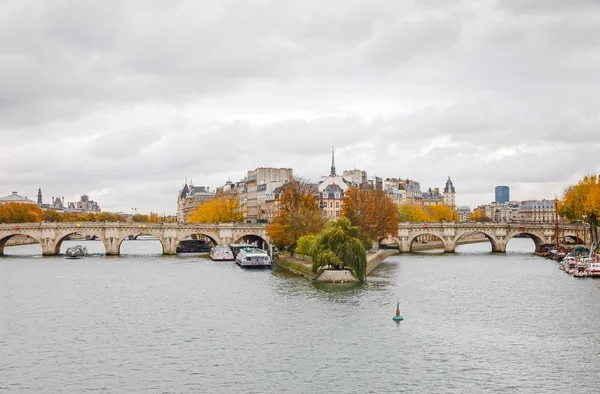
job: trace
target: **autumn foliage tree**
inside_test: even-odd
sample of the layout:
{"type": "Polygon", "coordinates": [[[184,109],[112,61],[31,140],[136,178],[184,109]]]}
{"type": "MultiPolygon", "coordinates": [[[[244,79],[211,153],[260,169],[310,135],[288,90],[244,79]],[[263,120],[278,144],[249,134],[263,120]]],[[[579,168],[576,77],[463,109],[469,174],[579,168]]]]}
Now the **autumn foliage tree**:
{"type": "Polygon", "coordinates": [[[477,209],[474,209],[469,218],[470,221],[480,222],[484,222],[492,220],[487,216],[486,215],[485,210],[480,208],[475,208],[477,209]]]}
{"type": "Polygon", "coordinates": [[[22,223],[39,222],[42,220],[43,214],[42,210],[37,205],[12,202],[0,204],[0,223],[22,223]]]}
{"type": "Polygon", "coordinates": [[[563,196],[558,206],[558,211],[561,216],[573,221],[576,220],[587,220],[590,225],[591,239],[594,244],[598,247],[598,239],[597,220],[600,215],[600,177],[594,174],[586,176],[576,184],[568,187],[564,190],[563,196]]]}
{"type": "Polygon", "coordinates": [[[321,214],[317,197],[313,192],[312,187],[304,181],[300,179],[295,179],[285,184],[278,200],[278,214],[267,227],[267,231],[270,237],[279,248],[287,247],[293,251],[299,238],[304,235],[318,233],[323,227],[324,223],[324,219],[321,214]]]}
{"type": "Polygon", "coordinates": [[[454,221],[458,219],[458,214],[454,208],[443,204],[437,204],[426,206],[415,204],[404,204],[399,206],[398,210],[399,214],[399,220],[402,222],[435,222],[454,221]]]}
{"type": "Polygon", "coordinates": [[[363,234],[373,240],[377,240],[378,242],[397,231],[399,218],[397,209],[395,204],[389,196],[381,189],[360,189],[357,187],[351,187],[346,191],[342,208],[341,215],[349,219],[352,224],[361,228],[363,234]]]}
{"type": "Polygon", "coordinates": [[[40,222],[42,221],[49,222],[122,222],[126,221],[125,215],[120,213],[102,212],[98,213],[86,212],[61,212],[51,209],[42,210],[36,204],[12,203],[0,204],[0,223],[23,223],[40,222]]]}
{"type": "Polygon", "coordinates": [[[234,195],[222,195],[204,203],[189,217],[187,221],[193,223],[217,223],[242,222],[244,218],[244,215],[239,203],[239,199],[234,195]]]}

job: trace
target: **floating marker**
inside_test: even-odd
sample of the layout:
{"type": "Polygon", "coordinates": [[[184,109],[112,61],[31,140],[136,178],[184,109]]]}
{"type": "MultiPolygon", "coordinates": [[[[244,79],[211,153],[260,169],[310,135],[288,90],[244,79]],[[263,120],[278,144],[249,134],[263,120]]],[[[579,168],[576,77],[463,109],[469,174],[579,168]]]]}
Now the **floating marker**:
{"type": "Polygon", "coordinates": [[[394,321],[402,321],[403,319],[403,318],[400,314],[399,305],[399,301],[397,304],[396,314],[393,318],[394,321]]]}

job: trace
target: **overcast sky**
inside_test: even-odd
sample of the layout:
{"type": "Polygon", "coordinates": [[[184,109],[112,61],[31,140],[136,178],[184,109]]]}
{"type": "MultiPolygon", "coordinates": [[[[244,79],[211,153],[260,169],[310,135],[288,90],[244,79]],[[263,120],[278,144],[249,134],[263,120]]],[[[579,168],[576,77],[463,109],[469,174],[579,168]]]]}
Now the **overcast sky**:
{"type": "Polygon", "coordinates": [[[514,200],[552,198],[587,173],[600,172],[600,1],[596,0],[369,0],[118,1],[0,0],[0,196],[15,191],[33,198],[41,186],[45,201],[56,195],[71,201],[86,193],[109,211],[175,213],[177,192],[186,178],[211,188],[243,178],[247,170],[263,166],[292,167],[296,175],[315,181],[329,173],[331,147],[335,145],[337,170],[359,168],[373,176],[410,178],[421,182],[422,189],[442,186],[451,175],[460,205],[477,205],[493,201],[494,185],[509,185],[514,200]]]}

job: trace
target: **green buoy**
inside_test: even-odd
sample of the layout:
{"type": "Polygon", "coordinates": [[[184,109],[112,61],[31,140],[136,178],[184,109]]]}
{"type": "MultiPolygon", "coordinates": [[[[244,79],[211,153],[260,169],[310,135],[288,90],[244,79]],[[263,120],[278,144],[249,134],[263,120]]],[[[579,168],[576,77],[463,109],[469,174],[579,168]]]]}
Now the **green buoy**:
{"type": "Polygon", "coordinates": [[[396,314],[393,318],[394,321],[402,321],[403,319],[403,318],[400,314],[399,305],[399,301],[397,304],[396,314]]]}

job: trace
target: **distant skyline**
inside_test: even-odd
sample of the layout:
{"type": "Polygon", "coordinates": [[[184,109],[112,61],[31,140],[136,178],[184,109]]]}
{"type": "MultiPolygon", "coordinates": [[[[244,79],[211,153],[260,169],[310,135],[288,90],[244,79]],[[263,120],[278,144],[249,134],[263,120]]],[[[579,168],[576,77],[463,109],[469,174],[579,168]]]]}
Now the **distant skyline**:
{"type": "Polygon", "coordinates": [[[16,191],[34,200],[39,187],[47,200],[58,195],[75,202],[85,193],[106,211],[175,213],[177,193],[186,178],[213,189],[230,179],[235,182],[257,167],[292,167],[296,175],[315,181],[329,173],[331,146],[336,146],[336,170],[359,168],[371,176],[411,178],[420,182],[423,189],[443,186],[450,175],[457,190],[457,204],[475,206],[493,201],[495,185],[508,185],[513,200],[553,198],[586,174],[600,171],[600,90],[600,2],[593,0],[420,0],[393,2],[387,0],[273,1],[115,1],[91,2],[8,0],[0,3],[0,140],[0,196],[16,191]]]}

